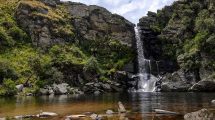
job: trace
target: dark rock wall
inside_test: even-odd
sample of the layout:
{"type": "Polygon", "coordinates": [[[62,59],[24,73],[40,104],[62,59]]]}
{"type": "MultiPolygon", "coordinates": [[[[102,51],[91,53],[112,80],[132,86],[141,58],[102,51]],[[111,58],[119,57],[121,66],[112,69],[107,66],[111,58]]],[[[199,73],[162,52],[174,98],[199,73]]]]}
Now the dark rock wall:
{"type": "MultiPolygon", "coordinates": [[[[163,55],[162,42],[159,38],[159,36],[161,33],[160,29],[155,26],[160,18],[158,18],[157,14],[149,11],[146,17],[142,17],[139,22],[138,25],[141,37],[142,42],[143,40],[143,45],[145,58],[151,60],[151,66],[152,70],[151,73],[156,75],[165,73],[166,72],[172,72],[178,69],[178,65],[177,65],[176,61],[172,61],[169,59],[164,59],[162,55],[163,55]]],[[[162,10],[170,10],[172,9],[170,7],[166,7],[162,10]]],[[[163,16],[162,15],[163,19],[167,19],[169,18],[167,16],[163,16]]],[[[171,11],[169,11],[168,14],[169,17],[172,14],[171,11]]]]}

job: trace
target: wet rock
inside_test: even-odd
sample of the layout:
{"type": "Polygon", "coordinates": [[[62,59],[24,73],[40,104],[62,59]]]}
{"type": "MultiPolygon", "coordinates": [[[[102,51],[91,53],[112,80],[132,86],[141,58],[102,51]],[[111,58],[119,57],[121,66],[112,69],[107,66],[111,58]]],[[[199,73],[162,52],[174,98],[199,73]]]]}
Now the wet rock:
{"type": "Polygon", "coordinates": [[[167,111],[168,110],[155,109],[155,112],[159,114],[179,114],[177,112],[167,111]]]}
{"type": "Polygon", "coordinates": [[[94,114],[90,115],[90,118],[93,120],[101,120],[102,118],[102,116],[97,114],[94,114]]]}
{"type": "Polygon", "coordinates": [[[189,91],[200,92],[214,92],[215,90],[215,81],[209,80],[204,80],[200,81],[192,86],[189,90],[189,91]]]}
{"type": "Polygon", "coordinates": [[[78,95],[84,94],[85,93],[77,88],[69,88],[68,91],[69,94],[78,95]]]}
{"type": "Polygon", "coordinates": [[[33,96],[33,93],[26,93],[26,96],[33,96]]]}
{"type": "Polygon", "coordinates": [[[118,104],[118,112],[121,113],[125,113],[126,111],[126,110],[123,104],[121,104],[123,103],[119,101],[118,104]]]}
{"type": "Polygon", "coordinates": [[[60,95],[67,94],[68,93],[69,85],[67,83],[63,83],[61,84],[53,84],[53,90],[55,95],[60,95]]]}
{"type": "Polygon", "coordinates": [[[162,79],[161,77],[161,86],[160,88],[162,92],[184,92],[188,91],[188,90],[192,85],[189,83],[185,81],[184,82],[183,76],[180,76],[182,75],[178,72],[174,72],[173,74],[169,74],[165,75],[162,79]]]}
{"type": "Polygon", "coordinates": [[[69,116],[68,117],[67,115],[66,120],[80,120],[82,118],[86,117],[86,115],[71,115],[69,116]]]}
{"type": "Polygon", "coordinates": [[[49,95],[49,90],[44,88],[40,88],[39,93],[42,95],[49,95]]]}
{"type": "Polygon", "coordinates": [[[134,86],[131,82],[135,81],[135,78],[133,77],[134,75],[128,72],[124,71],[117,71],[114,75],[114,81],[116,81],[121,84],[120,87],[124,89],[126,89],[134,86]]]}
{"type": "Polygon", "coordinates": [[[94,94],[96,95],[98,95],[102,92],[98,91],[95,91],[94,94]]]}
{"type": "Polygon", "coordinates": [[[47,117],[51,117],[59,115],[58,114],[51,112],[42,112],[39,114],[35,116],[45,118],[47,117]]]}
{"type": "Polygon", "coordinates": [[[215,119],[215,115],[212,111],[205,109],[200,110],[195,112],[185,114],[184,117],[185,120],[214,120],[215,119]]]}
{"type": "Polygon", "coordinates": [[[114,114],[113,110],[107,110],[106,113],[107,115],[111,115],[114,114]]]}
{"type": "Polygon", "coordinates": [[[212,100],[211,103],[215,105],[215,100],[212,100]]]}
{"type": "Polygon", "coordinates": [[[103,85],[102,83],[102,88],[106,91],[111,91],[111,87],[110,84],[106,83],[104,83],[103,85]]]}
{"type": "Polygon", "coordinates": [[[18,91],[18,92],[22,92],[24,87],[24,85],[22,84],[18,85],[16,85],[16,87],[18,91]]]}
{"type": "MultiPolygon", "coordinates": [[[[14,118],[19,120],[28,119],[35,117],[35,115],[22,115],[20,116],[15,116],[14,118]]],[[[0,120],[1,120],[1,119],[0,118],[0,120]]]]}
{"type": "Polygon", "coordinates": [[[104,82],[92,82],[86,83],[82,90],[83,90],[84,93],[91,94],[96,93],[94,94],[108,92],[113,92],[122,90],[120,84],[112,81],[106,81],[104,82]]]}

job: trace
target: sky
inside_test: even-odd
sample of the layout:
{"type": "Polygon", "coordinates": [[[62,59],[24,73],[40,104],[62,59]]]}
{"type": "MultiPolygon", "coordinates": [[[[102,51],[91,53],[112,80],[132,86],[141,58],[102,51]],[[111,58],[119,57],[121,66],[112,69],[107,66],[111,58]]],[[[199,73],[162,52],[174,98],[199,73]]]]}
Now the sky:
{"type": "Polygon", "coordinates": [[[147,12],[150,11],[156,12],[157,10],[162,8],[166,5],[171,5],[175,0],[60,0],[63,1],[67,1],[80,2],[89,5],[96,5],[104,7],[110,11],[110,12],[118,14],[123,16],[130,21],[134,23],[138,23],[139,19],[144,16],[146,16],[147,12]]]}

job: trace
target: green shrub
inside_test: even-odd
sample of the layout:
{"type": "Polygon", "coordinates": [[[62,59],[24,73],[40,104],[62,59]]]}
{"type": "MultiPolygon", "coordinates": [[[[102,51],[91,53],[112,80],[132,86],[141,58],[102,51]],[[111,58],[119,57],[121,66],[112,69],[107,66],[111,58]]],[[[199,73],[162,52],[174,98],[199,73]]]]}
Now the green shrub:
{"type": "Polygon", "coordinates": [[[13,27],[8,30],[9,34],[13,39],[17,41],[24,42],[29,41],[30,38],[28,36],[24,31],[19,28],[15,26],[13,27]]]}
{"type": "Polygon", "coordinates": [[[1,88],[0,86],[0,95],[3,96],[12,96],[16,94],[17,92],[16,86],[14,81],[10,79],[4,79],[2,86],[1,88]]]}
{"type": "Polygon", "coordinates": [[[0,46],[2,47],[6,47],[13,46],[14,45],[14,41],[13,41],[12,37],[7,34],[3,27],[0,26],[0,46]]]}
{"type": "Polygon", "coordinates": [[[215,34],[212,34],[205,42],[204,46],[202,48],[206,54],[211,55],[215,55],[215,48],[214,50],[215,46],[215,34]]]}
{"type": "Polygon", "coordinates": [[[5,61],[7,60],[0,60],[0,85],[2,83],[4,79],[8,79],[17,80],[18,78],[17,74],[13,68],[11,68],[9,63],[7,62],[5,61]]]}
{"type": "Polygon", "coordinates": [[[56,68],[51,65],[51,62],[46,64],[43,63],[43,61],[37,58],[31,60],[31,65],[32,69],[36,74],[38,77],[37,82],[36,80],[36,85],[39,87],[44,87],[42,86],[49,85],[55,83],[62,83],[63,77],[64,79],[63,73],[62,73],[56,68]]]}
{"type": "Polygon", "coordinates": [[[101,67],[100,69],[99,64],[95,57],[90,57],[87,61],[84,67],[84,70],[91,73],[101,73],[101,67]]]}
{"type": "Polygon", "coordinates": [[[196,31],[201,32],[214,32],[215,26],[215,20],[214,20],[215,18],[210,16],[210,12],[209,11],[204,9],[205,10],[203,10],[199,13],[197,19],[196,17],[195,29],[196,31]]]}
{"type": "Polygon", "coordinates": [[[201,3],[197,2],[192,2],[191,4],[191,8],[196,12],[198,12],[202,7],[201,3]]]}

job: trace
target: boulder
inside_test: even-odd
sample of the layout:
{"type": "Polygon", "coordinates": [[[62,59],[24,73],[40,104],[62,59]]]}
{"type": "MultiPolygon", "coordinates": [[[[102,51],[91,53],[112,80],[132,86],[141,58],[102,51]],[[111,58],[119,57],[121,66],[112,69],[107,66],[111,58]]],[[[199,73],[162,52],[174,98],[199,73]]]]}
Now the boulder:
{"type": "Polygon", "coordinates": [[[189,91],[198,92],[214,92],[215,90],[215,81],[209,80],[204,80],[200,81],[192,86],[189,90],[189,91]]]}
{"type": "Polygon", "coordinates": [[[161,86],[161,91],[164,92],[183,92],[188,91],[188,90],[192,85],[189,83],[183,80],[181,76],[178,72],[174,72],[173,74],[167,74],[162,78],[161,79],[161,83],[162,81],[160,88],[161,86]]]}
{"type": "MultiPolygon", "coordinates": [[[[32,118],[36,116],[34,115],[22,115],[20,116],[15,116],[14,118],[19,120],[26,119],[32,119],[32,118]]],[[[1,120],[1,119],[0,118],[0,120],[1,120]]]]}
{"type": "Polygon", "coordinates": [[[123,104],[121,104],[123,103],[119,101],[118,104],[118,112],[121,113],[125,113],[126,111],[126,110],[123,104]]]}
{"type": "Polygon", "coordinates": [[[102,92],[98,91],[95,91],[94,94],[96,95],[98,95],[102,92]]]}
{"type": "Polygon", "coordinates": [[[49,95],[50,93],[49,94],[49,89],[44,88],[40,88],[39,93],[42,95],[49,95]]]}
{"type": "Polygon", "coordinates": [[[92,82],[86,83],[82,90],[83,90],[84,93],[88,93],[92,94],[90,93],[94,93],[98,94],[96,93],[110,92],[121,91],[122,89],[122,87],[119,83],[111,81],[107,81],[103,82],[92,82]]]}
{"type": "Polygon", "coordinates": [[[49,95],[54,94],[53,88],[52,87],[47,85],[48,86],[43,87],[45,88],[40,88],[39,90],[39,94],[44,95],[49,95]]]}
{"type": "Polygon", "coordinates": [[[201,110],[194,112],[185,114],[184,117],[185,120],[214,120],[215,118],[215,113],[209,110],[205,109],[201,109],[201,110]]]}
{"type": "Polygon", "coordinates": [[[67,115],[66,120],[80,120],[82,118],[86,117],[86,115],[71,115],[69,116],[68,117],[67,115]]]}
{"type": "Polygon", "coordinates": [[[16,87],[18,91],[18,92],[22,92],[24,87],[24,85],[22,84],[18,85],[16,85],[16,87]]]}
{"type": "Polygon", "coordinates": [[[33,96],[33,93],[26,93],[26,96],[33,96]]]}
{"type": "Polygon", "coordinates": [[[90,115],[90,118],[93,120],[101,120],[102,116],[94,113],[95,114],[90,115]]]}
{"type": "Polygon", "coordinates": [[[46,117],[44,118],[48,117],[51,117],[59,115],[58,114],[51,112],[42,112],[39,114],[35,116],[43,118],[46,117]]]}
{"type": "Polygon", "coordinates": [[[114,114],[113,110],[107,110],[106,113],[107,115],[111,115],[114,114]]]}
{"type": "Polygon", "coordinates": [[[165,92],[184,92],[188,91],[188,90],[191,85],[186,83],[187,82],[166,82],[161,84],[161,88],[160,91],[165,92]]]}
{"type": "Polygon", "coordinates": [[[55,95],[60,95],[67,94],[68,93],[69,85],[67,83],[63,83],[61,84],[53,84],[53,90],[55,95]]]}
{"type": "Polygon", "coordinates": [[[69,94],[78,95],[84,94],[85,93],[77,88],[69,88],[68,91],[69,94]]]}
{"type": "Polygon", "coordinates": [[[106,83],[104,83],[103,82],[102,87],[105,91],[111,91],[111,87],[110,84],[106,83]]]}
{"type": "Polygon", "coordinates": [[[215,100],[212,100],[211,103],[215,105],[215,100]]]}

